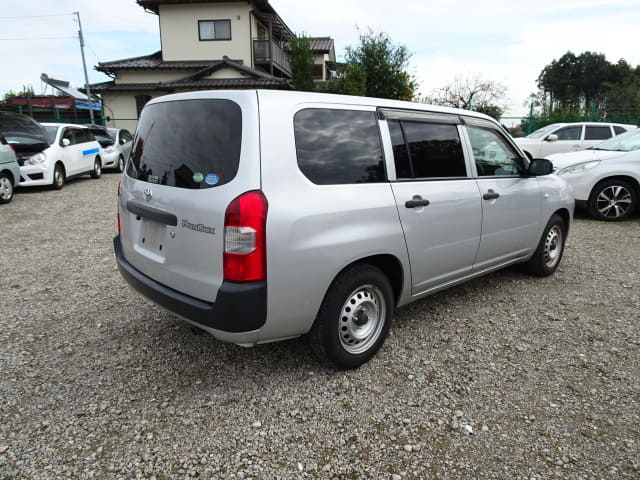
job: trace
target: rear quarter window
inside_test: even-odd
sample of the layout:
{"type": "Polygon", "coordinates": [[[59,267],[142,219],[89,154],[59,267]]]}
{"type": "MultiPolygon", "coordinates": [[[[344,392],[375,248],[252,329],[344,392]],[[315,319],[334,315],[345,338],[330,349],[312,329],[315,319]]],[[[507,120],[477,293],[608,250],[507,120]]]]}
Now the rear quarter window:
{"type": "Polygon", "coordinates": [[[300,110],[294,117],[295,140],[298,166],[303,174],[314,183],[320,185],[385,182],[385,176],[381,141],[375,112],[334,109],[314,109],[300,110]]]}
{"type": "Polygon", "coordinates": [[[225,99],[199,99],[158,103],[145,106],[137,128],[130,161],[127,168],[127,175],[142,181],[181,188],[194,189],[210,188],[228,183],[234,178],[238,170],[240,158],[242,129],[242,111],[237,103],[225,99]]]}

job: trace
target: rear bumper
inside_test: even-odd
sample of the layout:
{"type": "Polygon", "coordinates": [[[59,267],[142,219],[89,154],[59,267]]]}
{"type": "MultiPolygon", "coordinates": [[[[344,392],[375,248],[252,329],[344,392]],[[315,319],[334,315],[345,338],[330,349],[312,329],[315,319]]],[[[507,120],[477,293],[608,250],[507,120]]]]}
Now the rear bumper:
{"type": "Polygon", "coordinates": [[[124,257],[119,234],[114,239],[115,255],[119,271],[126,281],[136,290],[157,304],[186,319],[211,329],[232,333],[243,333],[257,330],[266,323],[267,303],[267,287],[266,282],[255,282],[244,284],[223,282],[218,291],[215,303],[207,302],[187,295],[165,286],[143,274],[132,266],[124,257]]]}

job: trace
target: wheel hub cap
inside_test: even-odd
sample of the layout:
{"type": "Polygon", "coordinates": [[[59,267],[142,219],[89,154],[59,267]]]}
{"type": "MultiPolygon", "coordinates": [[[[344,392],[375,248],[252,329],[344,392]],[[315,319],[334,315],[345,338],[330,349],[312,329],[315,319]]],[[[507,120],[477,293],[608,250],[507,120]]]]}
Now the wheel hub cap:
{"type": "Polygon", "coordinates": [[[384,327],[386,312],[384,298],[381,291],[373,285],[368,285],[357,289],[348,296],[341,310],[338,325],[338,333],[340,342],[343,348],[350,353],[355,354],[364,352],[377,341],[384,327]]]}

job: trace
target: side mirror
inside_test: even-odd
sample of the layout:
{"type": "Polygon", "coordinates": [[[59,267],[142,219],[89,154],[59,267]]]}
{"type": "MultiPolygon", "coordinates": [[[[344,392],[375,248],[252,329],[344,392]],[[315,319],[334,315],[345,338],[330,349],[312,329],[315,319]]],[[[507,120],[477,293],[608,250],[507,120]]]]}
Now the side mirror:
{"type": "Polygon", "coordinates": [[[543,159],[534,159],[529,166],[527,170],[528,176],[542,176],[550,174],[553,172],[553,164],[550,160],[542,158],[543,159]]]}
{"type": "Polygon", "coordinates": [[[71,143],[69,139],[67,138],[63,138],[61,141],[62,146],[65,147],[69,146],[71,143]]]}
{"type": "Polygon", "coordinates": [[[558,136],[555,134],[549,134],[546,138],[545,140],[551,142],[557,141],[558,140],[558,136]]]}

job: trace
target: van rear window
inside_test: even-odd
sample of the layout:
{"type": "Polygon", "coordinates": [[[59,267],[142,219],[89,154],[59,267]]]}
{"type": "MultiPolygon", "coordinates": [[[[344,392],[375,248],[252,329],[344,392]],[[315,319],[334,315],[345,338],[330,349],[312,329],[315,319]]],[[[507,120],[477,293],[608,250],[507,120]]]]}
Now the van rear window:
{"type": "Polygon", "coordinates": [[[242,116],[240,107],[232,101],[223,99],[200,99],[158,103],[145,106],[140,118],[136,132],[130,161],[127,168],[127,175],[145,182],[190,189],[210,188],[230,182],[235,176],[238,170],[241,146],[242,116]]]}

